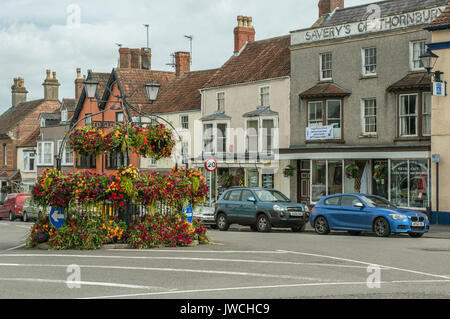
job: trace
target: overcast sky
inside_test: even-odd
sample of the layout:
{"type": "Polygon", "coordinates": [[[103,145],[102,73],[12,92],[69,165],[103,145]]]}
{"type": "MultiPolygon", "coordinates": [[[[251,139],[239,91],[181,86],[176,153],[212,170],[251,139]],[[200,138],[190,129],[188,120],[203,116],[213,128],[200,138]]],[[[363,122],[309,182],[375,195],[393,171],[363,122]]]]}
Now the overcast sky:
{"type": "MultiPolygon", "coordinates": [[[[145,47],[147,39],[146,30],[143,24],[150,24],[150,46],[152,50],[152,70],[173,70],[167,63],[171,62],[170,54],[177,51],[189,51],[189,42],[183,35],[194,35],[192,71],[220,67],[232,54],[234,48],[233,29],[237,24],[236,19],[237,15],[252,16],[257,40],[288,34],[290,31],[311,26],[318,17],[318,0],[158,0],[0,0],[0,114],[11,106],[11,87],[14,77],[23,77],[28,91],[28,100],[43,98],[43,83],[46,68],[55,71],[61,84],[59,98],[74,98],[74,82],[77,67],[82,68],[82,74],[86,74],[87,68],[97,72],[109,72],[117,66],[118,48],[115,43],[121,43],[123,47],[136,48],[145,47]]],[[[346,7],[375,2],[370,0],[345,0],[346,7]]]]}

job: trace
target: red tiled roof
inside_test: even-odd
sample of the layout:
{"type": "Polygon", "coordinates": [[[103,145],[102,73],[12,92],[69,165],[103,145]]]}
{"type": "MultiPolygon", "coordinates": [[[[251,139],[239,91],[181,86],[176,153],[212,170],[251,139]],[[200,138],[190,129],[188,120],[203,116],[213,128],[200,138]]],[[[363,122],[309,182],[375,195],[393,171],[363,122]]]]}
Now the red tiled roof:
{"type": "Polygon", "coordinates": [[[300,92],[300,97],[303,98],[308,98],[329,97],[339,97],[346,96],[351,94],[351,91],[344,89],[333,83],[319,83],[313,87],[301,93],[300,92]]]}
{"type": "Polygon", "coordinates": [[[188,72],[170,82],[166,87],[160,90],[157,101],[153,104],[148,105],[144,108],[145,112],[150,113],[180,112],[194,110],[201,110],[201,95],[199,91],[203,86],[217,71],[217,69],[212,70],[208,70],[188,72]]]}
{"type": "Polygon", "coordinates": [[[40,128],[37,128],[33,133],[24,140],[24,142],[17,146],[20,147],[35,147],[37,146],[37,142],[39,139],[40,132],[40,128]]]}
{"type": "Polygon", "coordinates": [[[389,87],[387,91],[395,91],[409,89],[431,89],[432,82],[431,79],[431,74],[423,72],[415,73],[409,74],[400,80],[389,87]]]}
{"type": "Polygon", "coordinates": [[[231,57],[203,87],[205,88],[217,87],[234,84],[251,82],[261,80],[281,77],[290,75],[290,53],[289,49],[290,43],[290,35],[280,37],[247,43],[243,51],[238,55],[231,57]]]}
{"type": "Polygon", "coordinates": [[[441,29],[450,28],[450,7],[446,7],[448,8],[435,20],[428,26],[428,29],[441,29]]]}

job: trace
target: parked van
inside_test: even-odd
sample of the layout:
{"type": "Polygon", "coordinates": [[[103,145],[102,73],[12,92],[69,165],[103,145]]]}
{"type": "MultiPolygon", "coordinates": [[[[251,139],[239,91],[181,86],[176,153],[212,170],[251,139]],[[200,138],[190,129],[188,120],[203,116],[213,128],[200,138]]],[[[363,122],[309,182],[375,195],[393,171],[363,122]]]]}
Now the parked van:
{"type": "Polygon", "coordinates": [[[5,202],[0,205],[0,218],[9,218],[10,221],[14,221],[17,218],[22,218],[23,207],[25,202],[28,198],[32,196],[31,194],[8,194],[7,198],[6,198],[5,202]]]}

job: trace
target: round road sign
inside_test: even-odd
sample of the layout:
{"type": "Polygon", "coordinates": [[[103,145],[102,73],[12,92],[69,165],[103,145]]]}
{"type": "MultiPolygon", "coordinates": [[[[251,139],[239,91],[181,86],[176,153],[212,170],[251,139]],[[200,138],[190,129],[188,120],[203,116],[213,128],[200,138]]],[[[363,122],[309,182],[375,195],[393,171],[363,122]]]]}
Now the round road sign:
{"type": "Polygon", "coordinates": [[[214,172],[218,168],[218,164],[216,160],[214,158],[210,158],[212,159],[207,160],[205,164],[205,168],[210,172],[214,172]]]}

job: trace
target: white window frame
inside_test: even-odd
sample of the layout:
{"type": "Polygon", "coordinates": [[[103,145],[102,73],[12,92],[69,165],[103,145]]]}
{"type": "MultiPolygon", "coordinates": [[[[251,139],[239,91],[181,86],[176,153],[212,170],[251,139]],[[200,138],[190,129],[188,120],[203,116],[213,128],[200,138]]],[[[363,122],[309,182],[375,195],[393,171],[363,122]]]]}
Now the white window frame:
{"type": "Polygon", "coordinates": [[[411,93],[409,94],[403,94],[399,95],[398,112],[398,119],[399,133],[399,137],[415,137],[419,136],[419,128],[418,124],[419,116],[419,105],[419,98],[418,93],[411,93]],[[409,134],[403,135],[402,132],[402,118],[406,117],[410,117],[414,115],[414,114],[403,115],[401,114],[402,106],[402,97],[404,97],[405,96],[416,96],[416,111],[415,115],[416,121],[416,134],[413,135],[409,134]]]}
{"type": "MultiPolygon", "coordinates": [[[[72,151],[72,161],[70,162],[67,161],[67,157],[68,153],[70,150],[69,144],[67,143],[66,143],[62,154],[61,163],[62,166],[73,166],[74,164],[74,156],[72,151]]],[[[61,145],[62,144],[62,140],[58,140],[57,145],[57,151],[56,149],[57,154],[59,154],[61,145]]]]}
{"type": "Polygon", "coordinates": [[[323,81],[327,81],[332,80],[333,76],[333,55],[331,52],[327,52],[325,53],[321,53],[320,56],[320,80],[323,81]],[[323,61],[323,57],[329,55],[330,57],[331,68],[329,69],[324,69],[323,61]],[[331,77],[324,77],[324,72],[331,72],[331,77]]]}
{"type": "Polygon", "coordinates": [[[433,93],[429,92],[423,92],[422,95],[422,136],[431,136],[432,114],[432,101],[433,93]],[[430,125],[430,132],[428,133],[424,133],[424,129],[425,125],[424,125],[426,117],[429,117],[430,125]],[[426,113],[425,107],[426,103],[426,95],[430,95],[431,99],[429,109],[429,113],[426,113]]]}
{"type": "Polygon", "coordinates": [[[180,115],[180,126],[181,130],[187,130],[185,131],[189,130],[189,115],[180,115]],[[184,123],[186,126],[188,127],[184,127],[184,123]],[[187,121],[182,121],[185,120],[187,121]]]}
{"type": "Polygon", "coordinates": [[[68,111],[69,110],[65,109],[61,111],[61,122],[67,122],[68,120],[68,111]]]}
{"type": "MultiPolygon", "coordinates": [[[[420,61],[420,59],[416,60],[414,60],[414,48],[415,44],[424,43],[425,47],[425,51],[426,49],[426,40],[422,40],[424,39],[420,40],[410,41],[410,60],[409,58],[410,64],[410,70],[413,71],[421,71],[426,69],[423,66],[418,68],[416,67],[415,66],[415,62],[420,61]]],[[[421,64],[421,62],[418,63],[421,64]]]]}
{"type": "Polygon", "coordinates": [[[254,151],[250,152],[249,147],[249,127],[248,122],[254,121],[258,121],[257,144],[257,152],[260,153],[266,153],[264,154],[272,153],[274,149],[278,147],[276,131],[278,128],[278,116],[258,116],[260,117],[249,118],[245,120],[245,149],[247,153],[255,153],[254,151]],[[273,121],[273,131],[271,132],[272,140],[272,146],[270,150],[267,149],[266,142],[264,138],[266,133],[263,129],[263,121],[268,120],[273,121]]]}
{"type": "Polygon", "coordinates": [[[320,104],[321,106],[321,110],[322,116],[320,121],[320,125],[313,125],[316,126],[323,126],[324,114],[324,105],[323,101],[308,101],[308,112],[307,116],[308,120],[308,127],[312,127],[311,124],[311,122],[318,122],[317,118],[316,118],[312,121],[310,117],[311,104],[320,104]]]}
{"type": "Polygon", "coordinates": [[[261,123],[259,118],[257,117],[253,117],[255,118],[249,118],[245,120],[245,147],[246,153],[259,153],[260,151],[260,133],[261,123]],[[249,128],[249,122],[257,122],[256,142],[257,144],[256,151],[250,151],[250,143],[249,137],[250,139],[249,128]]]}
{"type": "Polygon", "coordinates": [[[226,133],[225,140],[225,153],[227,152],[229,144],[230,138],[229,129],[230,131],[230,121],[206,121],[202,123],[202,135],[203,133],[202,142],[202,151],[207,154],[222,154],[222,152],[218,152],[217,150],[217,146],[218,140],[217,138],[218,134],[218,128],[217,128],[219,124],[225,124],[226,126],[225,135],[226,133]],[[206,151],[205,150],[205,144],[204,129],[206,125],[212,125],[212,152],[206,151]]]}
{"type": "Polygon", "coordinates": [[[259,92],[258,97],[258,105],[262,107],[270,106],[271,102],[270,100],[271,96],[271,89],[270,85],[263,85],[265,86],[260,86],[258,89],[259,92]],[[263,95],[267,95],[267,101],[268,99],[267,105],[263,105],[263,95]],[[263,93],[264,88],[265,89],[268,89],[268,91],[267,93],[263,93]]]}
{"type": "Polygon", "coordinates": [[[37,165],[40,166],[53,166],[54,164],[54,142],[52,141],[43,141],[37,143],[37,165]],[[44,161],[44,157],[45,153],[44,152],[45,148],[45,144],[50,144],[51,156],[50,155],[51,160],[48,163],[44,161]]]}
{"type": "Polygon", "coordinates": [[[339,128],[335,128],[333,127],[334,132],[335,140],[339,140],[342,139],[343,133],[343,101],[341,100],[328,99],[327,98],[325,108],[326,106],[326,125],[330,125],[328,121],[333,121],[337,119],[335,118],[330,118],[329,115],[330,112],[328,111],[329,103],[332,102],[339,102],[340,108],[339,128]]]}
{"type": "Polygon", "coordinates": [[[361,52],[362,56],[362,72],[363,76],[373,76],[377,74],[377,66],[378,62],[377,55],[377,48],[375,47],[369,47],[367,48],[363,48],[361,52]],[[375,55],[370,57],[375,58],[375,63],[373,64],[367,64],[366,56],[366,52],[368,51],[370,52],[371,50],[375,50],[375,55]],[[367,70],[368,67],[375,67],[375,71],[373,72],[367,70]]]}
{"type": "Polygon", "coordinates": [[[216,92],[216,109],[219,111],[225,111],[226,99],[226,95],[225,91],[220,91],[216,92]],[[222,109],[219,105],[219,95],[220,95],[223,94],[223,106],[222,109]]]}
{"type": "Polygon", "coordinates": [[[36,172],[37,161],[36,159],[37,155],[35,151],[33,150],[23,150],[23,171],[26,172],[36,172]],[[31,170],[30,167],[30,159],[34,159],[34,169],[31,170]]]}
{"type": "Polygon", "coordinates": [[[366,136],[375,135],[377,135],[378,127],[377,115],[378,111],[377,102],[376,98],[367,98],[361,100],[361,116],[362,134],[366,136]],[[366,131],[366,119],[369,117],[374,117],[375,119],[375,125],[376,129],[375,132],[370,132],[366,131]],[[366,111],[366,102],[368,102],[369,101],[374,101],[375,105],[375,115],[370,115],[368,116],[365,111],[366,111]]]}

